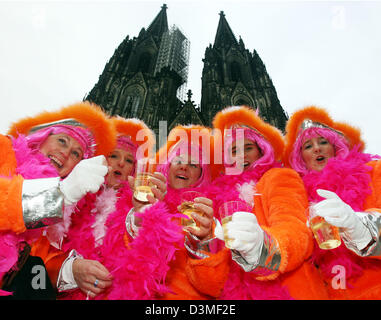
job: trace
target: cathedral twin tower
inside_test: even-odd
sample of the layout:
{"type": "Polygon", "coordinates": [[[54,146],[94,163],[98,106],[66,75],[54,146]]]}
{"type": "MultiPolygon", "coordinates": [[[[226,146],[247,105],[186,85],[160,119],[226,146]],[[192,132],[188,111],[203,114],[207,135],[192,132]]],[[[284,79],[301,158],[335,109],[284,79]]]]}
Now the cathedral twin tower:
{"type": "Polygon", "coordinates": [[[280,103],[274,86],[261,59],[255,50],[251,53],[245,46],[241,38],[237,41],[222,11],[221,12],[214,43],[206,48],[203,62],[201,98],[200,108],[191,99],[191,93],[189,89],[187,99],[183,100],[187,82],[189,54],[189,41],[177,27],[168,28],[166,7],[165,3],[158,14],[147,29],[142,28],[138,36],[131,39],[127,36],[118,47],[106,65],[96,84],[85,99],[98,104],[110,115],[118,115],[128,118],[134,117],[143,120],[157,135],[159,131],[159,121],[166,121],[168,131],[178,124],[198,124],[209,126],[215,114],[226,106],[239,105],[247,105],[259,111],[259,115],[266,121],[284,131],[287,117],[280,103]]]}

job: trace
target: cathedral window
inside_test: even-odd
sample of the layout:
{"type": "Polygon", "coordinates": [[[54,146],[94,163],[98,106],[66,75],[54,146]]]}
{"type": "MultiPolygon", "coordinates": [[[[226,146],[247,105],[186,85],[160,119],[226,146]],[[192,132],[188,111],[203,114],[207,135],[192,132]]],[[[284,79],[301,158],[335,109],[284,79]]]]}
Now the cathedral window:
{"type": "Polygon", "coordinates": [[[241,73],[240,64],[235,61],[233,61],[230,65],[231,80],[235,82],[237,82],[241,80],[241,73]]]}
{"type": "Polygon", "coordinates": [[[233,105],[245,105],[252,106],[254,105],[252,101],[247,95],[243,94],[237,94],[232,97],[232,101],[233,105]]]}
{"type": "Polygon", "coordinates": [[[236,105],[248,105],[247,101],[243,100],[244,99],[240,99],[235,103],[233,104],[236,105]]]}
{"type": "Polygon", "coordinates": [[[138,114],[138,109],[140,101],[140,97],[139,96],[135,96],[134,98],[133,96],[132,107],[132,114],[135,118],[138,114]]]}
{"type": "Polygon", "coordinates": [[[144,103],[143,98],[144,100],[144,90],[141,86],[137,85],[131,85],[133,86],[126,87],[123,91],[121,95],[121,98],[119,102],[119,114],[120,114],[126,117],[138,117],[139,109],[144,103]]]}
{"type": "Polygon", "coordinates": [[[139,57],[138,70],[139,71],[140,71],[143,73],[148,73],[150,69],[151,59],[151,54],[147,53],[149,52],[145,52],[139,57]]]}
{"type": "Polygon", "coordinates": [[[138,115],[138,110],[140,103],[140,96],[127,96],[126,100],[124,105],[122,114],[127,117],[133,116],[131,117],[137,117],[138,115]]]}

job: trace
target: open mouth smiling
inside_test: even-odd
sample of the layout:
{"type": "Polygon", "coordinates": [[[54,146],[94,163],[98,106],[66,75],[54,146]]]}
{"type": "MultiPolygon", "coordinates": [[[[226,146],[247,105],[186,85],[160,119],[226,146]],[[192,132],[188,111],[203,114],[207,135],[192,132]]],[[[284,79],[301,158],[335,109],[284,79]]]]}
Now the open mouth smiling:
{"type": "Polygon", "coordinates": [[[176,175],[176,178],[179,179],[180,179],[185,181],[189,179],[189,178],[183,175],[176,175]]]}
{"type": "Polygon", "coordinates": [[[52,155],[50,155],[48,156],[51,161],[51,163],[55,166],[60,169],[61,168],[63,167],[63,164],[59,159],[52,155]]]}

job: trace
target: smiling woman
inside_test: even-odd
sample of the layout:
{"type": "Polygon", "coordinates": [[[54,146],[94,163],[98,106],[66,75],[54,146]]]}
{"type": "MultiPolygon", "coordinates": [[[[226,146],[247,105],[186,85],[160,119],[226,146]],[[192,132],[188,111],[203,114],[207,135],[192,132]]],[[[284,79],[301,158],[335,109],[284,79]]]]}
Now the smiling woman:
{"type": "Polygon", "coordinates": [[[158,165],[157,170],[163,173],[167,178],[170,187],[176,189],[194,187],[199,187],[210,182],[211,178],[210,165],[211,157],[211,152],[210,129],[205,127],[193,125],[183,126],[180,125],[171,130],[168,136],[167,142],[158,152],[156,156],[158,165]]]}
{"type": "Polygon", "coordinates": [[[161,175],[155,173],[152,181],[157,187],[154,191],[154,197],[150,197],[151,205],[148,209],[146,202],[144,207],[133,198],[132,184],[127,181],[136,170],[136,163],[140,158],[148,156],[154,144],[154,134],[143,121],[136,119],[126,119],[119,117],[110,118],[117,132],[115,149],[107,155],[109,170],[104,185],[96,195],[88,194],[75,208],[71,223],[65,237],[60,243],[61,254],[58,263],[48,255],[46,263],[50,268],[51,277],[57,285],[60,299],[138,299],[151,298],[166,287],[161,282],[167,271],[168,260],[164,257],[170,256],[176,241],[182,235],[172,230],[178,226],[171,221],[172,217],[158,200],[162,200],[165,189],[165,183],[160,181],[161,175]],[[143,218],[138,214],[139,208],[144,213],[143,218]],[[159,241],[152,241],[157,237],[164,237],[159,241]],[[144,270],[144,277],[141,276],[140,270],[144,270]],[[160,225],[156,225],[152,222],[160,221],[160,225]],[[133,233],[138,227],[140,232],[133,233]],[[137,223],[138,219],[143,222],[137,223]],[[137,240],[132,241],[136,236],[137,240]]]}
{"type": "MultiPolygon", "coordinates": [[[[215,229],[215,236],[224,241],[217,243],[219,251],[227,250],[231,253],[225,261],[230,270],[219,299],[324,299],[326,295],[324,287],[317,271],[305,261],[312,249],[312,238],[306,224],[304,213],[308,204],[302,180],[294,170],[283,168],[280,162],[283,153],[284,145],[282,134],[279,130],[263,120],[254,110],[246,106],[231,106],[217,113],[213,121],[215,140],[214,144],[221,144],[225,153],[223,166],[224,172],[215,178],[209,192],[216,208],[224,208],[227,202],[234,201],[244,202],[246,208],[232,213],[231,221],[225,223],[223,229],[219,223],[215,229]],[[230,161],[230,149],[235,153],[236,161],[230,161]],[[232,170],[234,165],[238,170],[232,170]],[[224,245],[228,241],[228,246],[224,245]]],[[[223,223],[222,218],[218,209],[217,218],[223,223]]]]}
{"type": "Polygon", "coordinates": [[[180,155],[176,157],[172,160],[170,165],[168,178],[170,186],[175,189],[180,189],[189,187],[194,186],[201,176],[202,171],[202,167],[199,163],[198,159],[194,159],[190,153],[186,155],[180,155]]]}
{"type": "Polygon", "coordinates": [[[66,209],[83,197],[86,192],[97,192],[107,172],[107,167],[102,164],[103,159],[98,157],[88,159],[101,150],[106,151],[113,146],[115,131],[106,116],[97,106],[86,103],[78,103],[53,112],[43,112],[33,117],[25,118],[13,124],[9,131],[9,136],[0,136],[1,151],[8,155],[2,158],[0,164],[0,184],[1,194],[7,194],[6,198],[0,198],[0,250],[5,259],[0,261],[0,285],[4,274],[8,280],[3,284],[3,288],[14,292],[13,299],[27,298],[29,281],[19,282],[17,270],[22,269],[22,262],[29,258],[30,246],[40,235],[42,230],[31,232],[27,229],[34,229],[52,225],[62,221],[66,209]]]}
{"type": "Polygon", "coordinates": [[[76,140],[70,136],[65,134],[53,134],[48,137],[40,146],[40,152],[47,156],[51,160],[51,164],[54,166],[61,177],[65,177],[83,157],[84,152],[80,143],[76,140]]]}
{"type": "MultiPolygon", "coordinates": [[[[23,177],[23,197],[26,197],[25,193],[29,184],[42,186],[45,179],[38,184],[36,178],[55,177],[65,178],[82,159],[86,159],[88,164],[89,158],[111,149],[114,145],[115,130],[99,107],[88,103],[79,103],[51,112],[43,112],[35,116],[22,119],[11,125],[8,133],[14,150],[14,156],[17,166],[13,172],[23,177]]],[[[62,180],[58,179],[61,189],[65,189],[66,179],[62,180]]],[[[10,171],[3,174],[9,175],[10,171]]],[[[22,204],[26,208],[26,202],[22,204]]],[[[92,177],[88,176],[89,182],[92,177]]]]}
{"type": "Polygon", "coordinates": [[[234,141],[231,146],[232,154],[234,156],[241,153],[241,157],[240,155],[237,160],[242,162],[244,172],[246,170],[256,161],[263,155],[256,142],[247,138],[246,137],[243,141],[243,151],[238,148],[237,147],[237,141],[234,141]]]}
{"type": "MultiPolygon", "coordinates": [[[[159,298],[162,299],[208,299],[218,297],[227,273],[227,264],[220,263],[228,254],[227,250],[215,254],[211,251],[210,244],[214,239],[214,208],[212,199],[205,195],[211,186],[211,179],[210,160],[212,145],[210,128],[194,125],[178,125],[170,131],[166,144],[158,152],[156,157],[159,163],[157,170],[167,178],[167,193],[164,200],[173,216],[176,217],[180,211],[189,216],[180,216],[185,220],[194,219],[193,228],[184,222],[182,238],[185,244],[175,253],[175,260],[171,262],[169,271],[166,280],[170,290],[159,298]],[[191,213],[184,211],[181,206],[187,203],[183,196],[188,192],[197,194],[197,198],[192,197],[193,207],[188,208],[191,213]],[[213,274],[212,278],[207,276],[213,274]]],[[[181,219],[177,219],[179,224],[181,219]]]]}

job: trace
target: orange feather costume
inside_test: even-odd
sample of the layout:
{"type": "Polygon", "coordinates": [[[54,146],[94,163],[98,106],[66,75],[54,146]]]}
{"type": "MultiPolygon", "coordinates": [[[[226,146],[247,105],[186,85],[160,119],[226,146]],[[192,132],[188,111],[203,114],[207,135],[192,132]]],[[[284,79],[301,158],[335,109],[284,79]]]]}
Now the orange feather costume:
{"type": "MultiPolygon", "coordinates": [[[[325,109],[314,106],[309,106],[296,111],[290,118],[286,127],[286,144],[283,162],[289,166],[297,161],[294,155],[300,151],[296,149],[298,138],[304,129],[304,123],[308,122],[312,123],[312,127],[318,128],[329,129],[345,140],[348,146],[349,153],[343,157],[335,153],[335,157],[329,159],[322,171],[310,171],[301,173],[310,201],[322,201],[316,194],[316,189],[326,189],[334,192],[356,212],[379,212],[381,203],[379,195],[381,191],[381,166],[380,161],[372,161],[372,156],[362,152],[365,146],[359,129],[345,123],[333,121],[325,109]]],[[[381,269],[380,255],[372,256],[371,252],[375,250],[378,242],[378,232],[373,235],[374,243],[366,251],[368,256],[361,257],[347,248],[343,243],[338,248],[331,250],[321,250],[316,245],[312,255],[312,261],[318,266],[326,285],[330,299],[381,299],[381,285],[379,281],[379,273],[381,269]],[[340,286],[334,278],[340,278],[340,286]],[[341,270],[339,275],[336,270],[341,270]]]]}
{"type": "MultiPolygon", "coordinates": [[[[221,132],[215,135],[214,145],[222,145],[226,144],[227,129],[250,129],[259,138],[255,141],[260,149],[259,140],[263,146],[270,144],[273,150],[273,160],[259,164],[267,157],[266,152],[271,153],[271,149],[261,150],[262,156],[240,175],[233,176],[223,175],[215,179],[213,184],[217,186],[213,198],[217,207],[224,202],[230,200],[244,200],[249,203],[254,203],[253,210],[259,224],[265,233],[265,239],[262,253],[264,258],[260,264],[250,271],[246,272],[234,261],[228,262],[232,266],[220,299],[327,299],[327,293],[317,270],[307,261],[312,251],[313,245],[311,232],[306,226],[305,211],[308,205],[306,193],[301,179],[295,171],[285,168],[281,168],[279,162],[283,153],[284,143],[280,131],[258,117],[253,110],[244,106],[227,108],[217,114],[213,122],[214,129],[221,132]]],[[[250,131],[245,138],[250,139],[250,131]]]]}
{"type": "Polygon", "coordinates": [[[55,169],[50,163],[50,159],[44,156],[40,152],[29,145],[26,137],[30,132],[31,129],[37,126],[53,126],[53,122],[72,119],[80,123],[89,130],[97,144],[94,152],[105,151],[113,147],[113,137],[115,133],[113,128],[106,119],[106,117],[99,107],[86,103],[80,103],[66,107],[54,112],[43,112],[34,117],[28,117],[17,122],[11,125],[7,136],[0,135],[0,149],[3,155],[0,165],[0,238],[0,246],[6,244],[7,248],[1,247],[1,256],[5,259],[0,259],[0,265],[5,261],[8,266],[0,266],[0,281],[3,275],[9,268],[13,266],[13,262],[17,259],[17,253],[11,257],[9,255],[15,248],[14,243],[18,245],[24,241],[31,243],[41,233],[41,229],[35,230],[28,230],[23,218],[23,205],[22,200],[23,188],[23,184],[26,179],[30,179],[54,177],[59,177],[55,169]],[[8,241],[3,242],[4,238],[8,241]]]}
{"type": "MultiPolygon", "coordinates": [[[[22,119],[11,126],[9,133],[14,136],[21,134],[27,134],[32,127],[41,124],[54,122],[63,119],[75,119],[90,129],[95,141],[95,151],[94,156],[106,154],[112,151],[115,145],[115,139],[116,133],[115,128],[101,108],[94,104],[86,102],[80,102],[62,108],[57,111],[47,112],[43,112],[34,117],[29,117],[22,119]]],[[[51,246],[50,242],[46,236],[41,236],[38,240],[33,243],[31,254],[42,258],[46,266],[51,282],[55,285],[58,275],[59,269],[66,257],[61,250],[51,246]]]]}
{"type": "MultiPolygon", "coordinates": [[[[229,254],[228,250],[223,250],[217,253],[213,253],[202,247],[196,249],[202,258],[193,254],[182,246],[176,253],[175,259],[171,262],[169,271],[165,280],[171,291],[160,298],[166,300],[195,300],[216,299],[220,294],[228,273],[228,266],[227,261],[229,254]]],[[[205,127],[193,125],[185,126],[180,125],[171,130],[166,143],[158,152],[156,156],[157,162],[164,166],[158,166],[158,171],[160,171],[168,178],[169,163],[172,155],[176,154],[176,147],[183,143],[189,148],[200,149],[200,157],[204,157],[201,162],[203,169],[200,186],[194,186],[189,188],[179,189],[173,189],[168,183],[167,188],[167,194],[165,200],[170,211],[174,213],[178,212],[177,207],[180,203],[180,194],[185,191],[190,190],[196,190],[206,194],[210,186],[210,168],[208,160],[210,159],[212,146],[210,138],[210,129],[205,127]]],[[[190,237],[186,237],[188,240],[192,241],[190,237]]],[[[184,149],[185,152],[190,149],[184,149]]]]}

